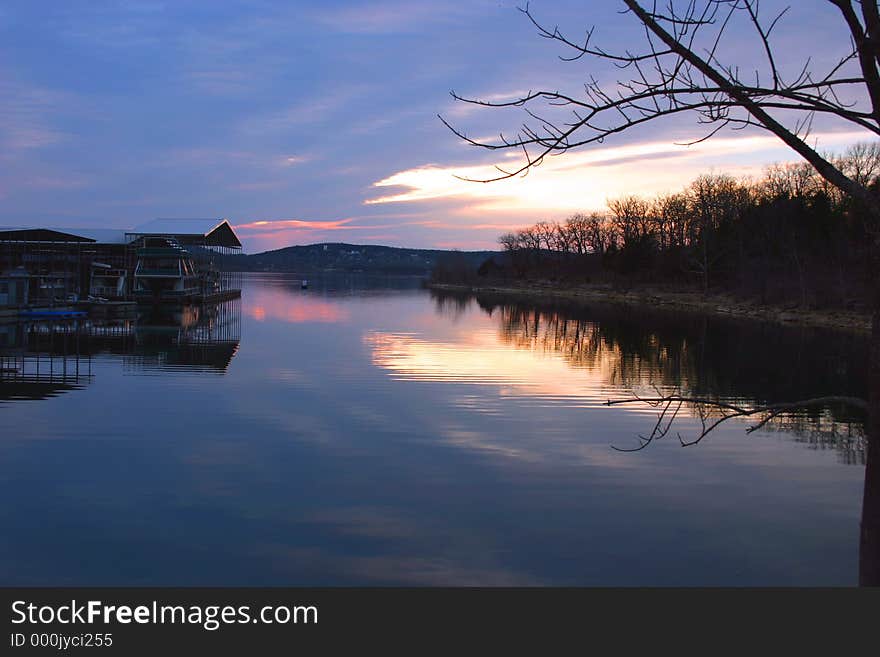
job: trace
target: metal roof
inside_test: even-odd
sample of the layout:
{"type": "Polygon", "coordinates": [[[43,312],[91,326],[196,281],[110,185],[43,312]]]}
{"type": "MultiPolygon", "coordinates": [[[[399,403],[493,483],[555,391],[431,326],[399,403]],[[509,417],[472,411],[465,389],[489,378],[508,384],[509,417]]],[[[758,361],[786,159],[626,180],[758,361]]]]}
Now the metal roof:
{"type": "Polygon", "coordinates": [[[129,241],[126,236],[127,231],[123,229],[101,228],[77,228],[66,229],[66,232],[86,238],[91,239],[98,243],[105,244],[124,244],[129,241]]]}
{"type": "Polygon", "coordinates": [[[224,219],[210,218],[158,218],[136,226],[128,232],[142,234],[160,234],[165,235],[174,234],[179,235],[206,236],[225,221],[224,219]]]}
{"type": "Polygon", "coordinates": [[[25,242],[56,242],[75,243],[94,242],[95,240],[89,237],[73,233],[70,229],[61,230],[42,227],[0,227],[0,241],[25,242]]]}
{"type": "Polygon", "coordinates": [[[0,241],[37,241],[60,242],[94,242],[104,244],[123,244],[127,242],[126,231],[122,229],[100,228],[91,228],[47,226],[32,227],[17,226],[13,227],[1,226],[0,231],[0,241]]]}
{"type": "Polygon", "coordinates": [[[140,225],[131,230],[107,228],[87,228],[31,226],[0,227],[0,241],[80,242],[93,242],[101,244],[125,244],[142,235],[164,235],[176,237],[187,243],[203,243],[207,245],[241,248],[241,243],[228,221],[224,219],[156,219],[140,225]]]}
{"type": "Polygon", "coordinates": [[[196,218],[189,219],[183,218],[159,218],[135,227],[129,234],[142,235],[167,235],[182,238],[202,238],[210,245],[238,248],[242,246],[231,225],[226,219],[196,218]]]}

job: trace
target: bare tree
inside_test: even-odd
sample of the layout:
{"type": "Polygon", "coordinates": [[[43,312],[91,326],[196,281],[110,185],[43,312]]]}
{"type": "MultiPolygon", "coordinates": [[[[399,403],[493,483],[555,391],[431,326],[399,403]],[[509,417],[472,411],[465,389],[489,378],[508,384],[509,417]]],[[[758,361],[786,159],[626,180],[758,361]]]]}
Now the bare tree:
{"type": "Polygon", "coordinates": [[[621,238],[612,222],[606,217],[594,212],[589,215],[587,224],[588,246],[591,253],[603,254],[613,247],[616,247],[621,238]]]}
{"type": "Polygon", "coordinates": [[[685,246],[686,242],[685,236],[690,216],[687,197],[681,193],[657,196],[653,204],[653,212],[660,241],[661,248],[685,246]]]}
{"type": "Polygon", "coordinates": [[[572,249],[579,255],[585,254],[588,250],[589,238],[588,230],[589,220],[587,216],[581,213],[577,213],[567,218],[566,223],[566,228],[571,244],[572,249]]]}
{"type": "Polygon", "coordinates": [[[569,254],[572,250],[574,243],[574,238],[567,223],[553,222],[554,234],[554,243],[556,250],[557,250],[564,254],[569,254]]]}
{"type": "Polygon", "coordinates": [[[630,195],[620,198],[612,199],[607,202],[609,208],[614,218],[614,224],[622,238],[624,246],[630,246],[648,237],[651,231],[652,223],[649,212],[649,204],[643,199],[634,195],[630,195]]]}
{"type": "Polygon", "coordinates": [[[513,252],[519,248],[520,242],[516,234],[509,232],[500,236],[498,240],[499,243],[505,252],[513,252]]]}
{"type": "Polygon", "coordinates": [[[541,248],[541,237],[537,230],[533,227],[528,227],[517,232],[518,241],[522,248],[533,251],[539,251],[541,248]]]}
{"type": "Polygon", "coordinates": [[[876,142],[856,144],[849,148],[835,164],[850,178],[866,188],[877,176],[880,171],[880,145],[876,142]]]}
{"type": "Polygon", "coordinates": [[[561,58],[568,61],[589,57],[613,63],[631,75],[618,81],[616,89],[608,92],[595,78],[590,78],[579,95],[547,90],[533,91],[513,99],[496,101],[467,98],[452,92],[454,98],[466,103],[488,107],[521,107],[531,119],[515,136],[494,141],[472,139],[440,117],[453,132],[469,144],[490,150],[517,149],[525,156],[519,167],[498,168],[499,175],[484,182],[517,176],[542,163],[546,156],[605,141],[609,136],[662,117],[691,112],[710,129],[698,142],[711,137],[727,126],[737,129],[753,126],[771,132],[811,164],[821,176],[880,215],[880,201],[867,189],[808,144],[806,136],[816,114],[831,115],[880,136],[880,17],[876,1],[861,2],[861,18],[850,0],[826,0],[838,8],[852,40],[839,60],[826,71],[811,71],[809,59],[795,78],[784,80],[769,36],[786,11],[766,20],[759,15],[759,0],[689,0],[680,10],[673,1],[661,12],[656,1],[648,8],[635,0],[621,0],[645,31],[643,49],[617,52],[594,45],[592,28],[582,42],[573,40],[556,27],[550,29],[536,20],[528,6],[520,10],[532,21],[541,36],[565,44],[573,54],[561,58]],[[764,70],[744,72],[734,63],[721,62],[717,54],[726,29],[738,16],[750,22],[766,56],[764,70]],[[844,100],[842,90],[861,87],[870,103],[865,107],[844,100]],[[541,111],[569,107],[572,115],[564,122],[551,119],[541,111]],[[801,116],[790,129],[777,117],[782,112],[801,116]]]}
{"type": "Polygon", "coordinates": [[[539,248],[543,248],[549,251],[554,249],[555,241],[555,230],[553,225],[547,221],[538,221],[533,228],[538,236],[539,244],[539,248]]]}
{"type": "Polygon", "coordinates": [[[807,163],[801,162],[797,163],[777,164],[766,167],[764,176],[757,186],[756,192],[762,197],[768,199],[786,199],[805,198],[817,189],[815,170],[807,163]]]}
{"type": "MultiPolygon", "coordinates": [[[[725,128],[739,129],[754,127],[773,134],[811,165],[822,179],[861,206],[868,219],[872,260],[880,264],[880,199],[865,181],[878,162],[872,153],[854,154],[858,165],[849,167],[818,152],[806,139],[815,116],[827,116],[880,136],[880,11],[876,0],[826,0],[837,9],[849,36],[837,61],[821,71],[807,58],[797,75],[785,76],[770,37],[786,11],[763,17],[757,0],[670,0],[665,3],[622,0],[626,12],[645,33],[641,48],[633,46],[617,51],[595,45],[592,28],[581,41],[537,21],[527,5],[522,10],[542,37],[564,44],[570,54],[562,60],[592,59],[612,63],[624,71],[615,88],[607,89],[593,76],[577,94],[544,89],[501,101],[466,98],[452,92],[454,99],[480,106],[520,108],[528,118],[517,134],[492,141],[476,140],[440,117],[456,135],[471,145],[490,150],[518,150],[524,158],[511,168],[497,167],[498,174],[479,183],[518,176],[541,164],[546,157],[591,144],[600,144],[613,135],[662,118],[689,113],[707,128],[704,135],[690,143],[706,140],[725,128]],[[750,26],[764,56],[759,70],[745,70],[734,62],[723,61],[719,46],[730,25],[739,19],[750,26]],[[564,119],[557,119],[559,110],[571,110],[564,119]],[[796,117],[791,125],[785,125],[789,117],[796,117]]],[[[880,472],[880,404],[880,277],[876,277],[872,297],[873,315],[868,408],[868,449],[861,533],[861,582],[880,585],[880,472]]]]}

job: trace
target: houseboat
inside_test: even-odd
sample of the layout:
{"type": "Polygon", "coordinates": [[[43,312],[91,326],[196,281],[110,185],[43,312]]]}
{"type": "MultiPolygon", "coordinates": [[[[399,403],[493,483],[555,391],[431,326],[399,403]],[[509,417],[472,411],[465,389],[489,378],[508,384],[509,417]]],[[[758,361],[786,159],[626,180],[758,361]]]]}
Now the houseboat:
{"type": "Polygon", "coordinates": [[[202,294],[202,280],[188,251],[181,246],[175,239],[168,237],[145,237],[142,245],[137,251],[137,262],[134,274],[134,296],[140,301],[157,303],[162,302],[191,300],[202,294]]]}
{"type": "Polygon", "coordinates": [[[128,274],[125,269],[114,268],[108,264],[97,262],[92,262],[91,269],[89,291],[89,300],[116,300],[125,298],[127,291],[127,278],[128,274]]]}

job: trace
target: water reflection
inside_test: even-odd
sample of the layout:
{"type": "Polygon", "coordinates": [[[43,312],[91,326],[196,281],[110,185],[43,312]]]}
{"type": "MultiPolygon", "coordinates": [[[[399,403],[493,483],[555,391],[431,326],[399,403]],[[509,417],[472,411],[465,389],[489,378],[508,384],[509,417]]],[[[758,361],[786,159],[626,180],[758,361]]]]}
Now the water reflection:
{"type": "MultiPolygon", "coordinates": [[[[483,332],[470,333],[452,342],[431,341],[414,334],[371,332],[364,337],[364,342],[371,348],[372,360],[375,365],[389,371],[395,379],[423,382],[441,382],[485,386],[499,386],[500,399],[516,396],[538,399],[544,404],[560,403],[570,406],[598,406],[606,400],[602,392],[608,389],[601,367],[589,375],[572,371],[565,361],[540,359],[497,341],[493,335],[483,332]]],[[[613,359],[609,353],[605,362],[610,367],[613,359]]]]}
{"type": "Polygon", "coordinates": [[[82,337],[78,320],[52,323],[12,323],[0,324],[0,401],[47,399],[82,387],[92,381],[91,355],[82,349],[82,337]]]}
{"type": "MultiPolygon", "coordinates": [[[[309,290],[301,290],[297,276],[243,276],[241,306],[227,313],[185,311],[117,322],[95,322],[81,335],[80,362],[90,361],[92,377],[80,390],[37,403],[0,403],[2,422],[0,496],[17,502],[0,507],[0,583],[31,585],[510,585],[854,584],[858,559],[858,513],[865,470],[837,465],[831,442],[795,444],[787,424],[748,440],[739,425],[727,428],[697,449],[682,450],[670,441],[633,456],[610,449],[650,425],[651,413],[598,406],[610,394],[624,394],[634,381],[672,381],[678,371],[694,386],[722,385],[733,394],[758,398],[789,397],[781,376],[750,366],[774,384],[766,389],[713,370],[710,345],[730,335],[724,326],[654,324],[631,313],[515,307],[505,303],[432,297],[413,280],[360,285],[357,277],[310,277],[309,290]],[[293,308],[323,308],[342,321],[325,321],[312,309],[288,323],[293,308]],[[650,344],[667,355],[652,356],[650,344]]],[[[819,389],[840,346],[830,344],[798,372],[819,389]]],[[[820,431],[848,421],[831,409],[820,431]]]]}
{"type": "Polygon", "coordinates": [[[238,350],[241,338],[241,302],[237,298],[220,304],[151,310],[143,314],[131,328],[133,339],[133,347],[125,352],[124,362],[128,370],[164,371],[185,370],[225,373],[238,350]]]}
{"type": "Polygon", "coordinates": [[[306,292],[298,295],[291,303],[288,290],[267,288],[259,290],[253,297],[248,299],[247,313],[251,317],[260,322],[275,320],[293,324],[306,323],[337,323],[347,321],[350,315],[345,308],[331,302],[326,301],[306,292]]]}
{"type": "MultiPolygon", "coordinates": [[[[554,300],[530,304],[498,294],[473,294],[431,290],[437,312],[455,319],[474,304],[497,322],[497,340],[503,345],[523,351],[561,358],[573,371],[583,371],[579,386],[567,377],[548,373],[547,382],[565,390],[579,390],[585,405],[594,405],[638,391],[648,391],[651,396],[679,391],[687,396],[758,405],[831,395],[865,396],[867,388],[867,364],[862,355],[867,351],[867,337],[817,329],[781,327],[752,321],[741,321],[602,304],[586,305],[554,300]]],[[[842,462],[861,464],[865,462],[864,417],[846,406],[830,404],[780,416],[772,428],[795,436],[801,442],[813,446],[838,448],[842,462]]],[[[515,370],[523,381],[535,381],[534,360],[510,358],[498,364],[498,371],[515,370]],[[519,371],[517,360],[525,361],[529,368],[519,371]]],[[[384,362],[409,374],[426,358],[422,355],[403,359],[400,349],[384,362]]],[[[457,359],[436,358],[437,346],[408,351],[436,353],[427,361],[449,363],[450,371],[455,371],[457,359]]],[[[444,351],[456,352],[461,345],[445,345],[444,351]]]]}
{"type": "Polygon", "coordinates": [[[182,371],[226,372],[239,347],[241,331],[241,308],[239,299],[218,304],[141,309],[136,319],[71,319],[55,321],[14,322],[0,325],[0,401],[45,399],[82,388],[92,382],[96,375],[93,365],[94,357],[109,356],[122,362],[124,371],[131,373],[182,371]]]}
{"type": "MultiPolygon", "coordinates": [[[[455,321],[466,313],[471,304],[477,304],[489,317],[497,317],[499,341],[533,353],[560,355],[574,369],[582,369],[621,390],[653,389],[653,396],[676,394],[752,407],[834,395],[868,398],[868,337],[816,329],[786,328],[747,321],[737,322],[704,316],[651,312],[641,308],[619,308],[607,304],[585,305],[554,301],[525,303],[492,293],[477,295],[432,291],[437,312],[455,321]]],[[[865,466],[859,545],[859,583],[870,586],[880,585],[880,440],[868,441],[865,414],[844,405],[829,404],[780,415],[765,425],[765,432],[779,432],[815,450],[833,449],[842,464],[865,466]]],[[[691,403],[690,410],[700,417],[704,430],[706,417],[722,417],[720,410],[691,403]]],[[[399,366],[399,360],[385,359],[407,374],[417,368],[399,366]]]]}

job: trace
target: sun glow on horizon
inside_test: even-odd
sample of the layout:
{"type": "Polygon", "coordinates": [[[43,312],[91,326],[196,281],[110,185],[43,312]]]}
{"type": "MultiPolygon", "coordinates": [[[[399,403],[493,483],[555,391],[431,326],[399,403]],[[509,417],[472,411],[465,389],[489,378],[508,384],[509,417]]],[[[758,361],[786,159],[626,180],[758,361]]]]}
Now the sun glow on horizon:
{"type": "MultiPolygon", "coordinates": [[[[372,184],[377,189],[396,188],[400,191],[364,200],[365,205],[435,201],[458,201],[466,204],[466,210],[493,213],[516,211],[559,211],[598,210],[604,208],[608,199],[627,194],[648,196],[680,189],[698,175],[711,170],[725,171],[738,176],[754,175],[773,162],[790,160],[797,157],[774,136],[750,136],[738,138],[717,138],[689,146],[657,141],[614,147],[599,147],[546,158],[541,165],[529,171],[527,175],[488,183],[472,182],[496,177],[500,174],[493,164],[458,166],[431,164],[400,171],[372,184]]],[[[864,132],[817,133],[813,139],[824,149],[838,149],[867,138],[864,132]]],[[[512,156],[509,162],[498,165],[513,171],[520,165],[512,156]]]]}

